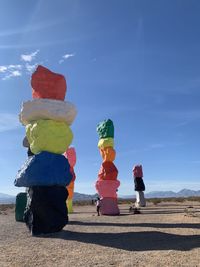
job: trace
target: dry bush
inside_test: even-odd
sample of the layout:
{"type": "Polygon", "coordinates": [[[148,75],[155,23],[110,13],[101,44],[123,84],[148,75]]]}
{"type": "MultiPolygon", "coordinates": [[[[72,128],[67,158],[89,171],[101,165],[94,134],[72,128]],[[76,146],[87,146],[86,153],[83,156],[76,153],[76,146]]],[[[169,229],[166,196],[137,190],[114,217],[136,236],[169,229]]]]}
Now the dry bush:
{"type": "Polygon", "coordinates": [[[0,211],[5,211],[9,209],[14,209],[15,208],[15,204],[0,204],[0,211]]]}

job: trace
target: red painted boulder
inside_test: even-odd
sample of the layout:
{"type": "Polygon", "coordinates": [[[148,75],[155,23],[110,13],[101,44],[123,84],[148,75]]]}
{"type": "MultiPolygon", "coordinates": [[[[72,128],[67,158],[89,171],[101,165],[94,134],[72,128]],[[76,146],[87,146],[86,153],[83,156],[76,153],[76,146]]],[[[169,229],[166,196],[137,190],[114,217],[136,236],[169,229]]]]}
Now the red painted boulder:
{"type": "Polygon", "coordinates": [[[117,179],[118,171],[116,167],[113,162],[109,161],[104,161],[106,162],[103,162],[99,171],[98,175],[98,179],[101,180],[115,180],[117,179]]]}
{"type": "Polygon", "coordinates": [[[32,97],[35,98],[44,98],[49,99],[64,100],[65,98],[66,91],[67,87],[65,78],[63,75],[55,73],[44,67],[40,65],[39,65],[36,70],[32,75],[31,81],[32,91],[32,97]]]}

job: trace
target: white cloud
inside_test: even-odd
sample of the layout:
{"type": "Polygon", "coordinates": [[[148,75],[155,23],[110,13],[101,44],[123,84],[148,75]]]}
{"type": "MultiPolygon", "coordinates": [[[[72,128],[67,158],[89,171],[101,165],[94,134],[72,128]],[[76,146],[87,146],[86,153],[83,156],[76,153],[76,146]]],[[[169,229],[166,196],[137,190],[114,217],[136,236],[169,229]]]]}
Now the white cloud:
{"type": "Polygon", "coordinates": [[[8,65],[8,69],[10,70],[15,69],[21,70],[22,69],[22,65],[17,64],[19,65],[14,65],[10,64],[12,65],[8,65]]]}
{"type": "Polygon", "coordinates": [[[65,60],[71,57],[74,57],[75,55],[75,53],[71,53],[73,54],[67,54],[63,55],[61,60],[59,60],[59,64],[63,63],[64,61],[65,60]]]}
{"type": "Polygon", "coordinates": [[[4,132],[9,130],[13,130],[21,126],[20,125],[18,118],[18,115],[14,114],[6,113],[0,113],[0,132],[4,132]]]}
{"type": "Polygon", "coordinates": [[[0,66],[0,73],[2,73],[6,72],[7,68],[6,66],[0,66]]]}
{"type": "Polygon", "coordinates": [[[3,76],[2,80],[6,80],[11,78],[12,77],[17,77],[22,76],[22,65],[8,65],[6,66],[0,66],[0,73],[3,73],[4,76],[3,76]]]}
{"type": "Polygon", "coordinates": [[[38,65],[37,63],[32,65],[28,63],[27,64],[26,62],[25,67],[28,73],[32,73],[36,68],[38,65]]]}
{"type": "Polygon", "coordinates": [[[21,60],[26,62],[30,62],[35,59],[36,56],[39,52],[39,50],[36,50],[36,51],[29,54],[22,54],[21,56],[21,60]]]}
{"type": "Polygon", "coordinates": [[[21,55],[21,60],[24,61],[23,64],[19,64],[1,65],[0,68],[0,74],[2,78],[0,79],[5,80],[7,80],[11,78],[18,77],[22,76],[25,71],[29,74],[33,72],[36,68],[38,64],[38,63],[33,64],[29,63],[35,58],[39,51],[40,50],[36,50],[36,51],[30,54],[25,55],[21,55]]]}
{"type": "Polygon", "coordinates": [[[74,54],[66,54],[62,57],[65,59],[69,59],[67,58],[73,57],[76,55],[74,54]]]}

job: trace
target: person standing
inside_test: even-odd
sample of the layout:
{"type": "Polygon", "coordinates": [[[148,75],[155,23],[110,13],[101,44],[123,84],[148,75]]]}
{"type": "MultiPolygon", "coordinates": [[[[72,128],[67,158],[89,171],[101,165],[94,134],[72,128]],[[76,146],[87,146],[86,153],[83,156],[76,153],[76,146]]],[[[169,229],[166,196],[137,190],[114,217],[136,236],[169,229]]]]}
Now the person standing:
{"type": "Polygon", "coordinates": [[[145,185],[143,179],[143,174],[142,165],[135,165],[133,169],[133,174],[135,187],[136,195],[136,199],[134,213],[140,213],[139,207],[144,207],[146,206],[146,202],[144,194],[145,189],[145,185]]]}
{"type": "Polygon", "coordinates": [[[100,216],[100,205],[101,207],[100,202],[100,198],[98,197],[96,201],[96,207],[97,215],[100,216]]]}

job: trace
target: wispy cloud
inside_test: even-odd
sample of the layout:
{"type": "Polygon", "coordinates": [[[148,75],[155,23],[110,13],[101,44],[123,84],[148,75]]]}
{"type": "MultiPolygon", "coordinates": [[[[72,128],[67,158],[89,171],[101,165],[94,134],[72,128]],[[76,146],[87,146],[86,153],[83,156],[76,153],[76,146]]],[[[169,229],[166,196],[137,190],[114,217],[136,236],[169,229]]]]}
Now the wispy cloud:
{"type": "Polygon", "coordinates": [[[5,73],[7,69],[7,67],[5,66],[0,66],[0,73],[5,73]]]}
{"type": "Polygon", "coordinates": [[[28,54],[23,54],[20,56],[22,63],[23,64],[19,64],[1,65],[0,67],[0,71],[1,79],[5,81],[5,80],[9,80],[11,78],[19,77],[23,75],[24,73],[28,73],[28,74],[32,73],[35,69],[37,67],[38,63],[32,63],[33,59],[34,61],[36,57],[39,52],[39,50],[37,50],[28,54]]]}
{"type": "Polygon", "coordinates": [[[71,58],[69,57],[74,57],[75,55],[75,53],[70,53],[72,54],[67,54],[63,55],[61,60],[59,60],[59,64],[62,64],[65,60],[71,58]]]}
{"type": "Polygon", "coordinates": [[[4,74],[3,75],[2,80],[6,80],[11,78],[12,77],[18,77],[22,75],[22,65],[7,65],[3,66],[0,66],[0,73],[4,74]]]}
{"type": "Polygon", "coordinates": [[[39,50],[36,50],[36,51],[29,54],[22,54],[21,56],[21,60],[26,62],[30,62],[34,60],[36,56],[39,52],[39,50]]]}
{"type": "Polygon", "coordinates": [[[21,126],[19,122],[18,117],[16,114],[4,113],[0,113],[0,132],[3,132],[11,130],[16,129],[21,126]]]}
{"type": "Polygon", "coordinates": [[[10,73],[6,75],[6,76],[2,78],[2,80],[6,80],[11,78],[12,77],[17,77],[22,76],[22,72],[17,70],[12,70],[14,71],[10,71],[10,73]]]}
{"type": "Polygon", "coordinates": [[[36,68],[38,64],[39,63],[33,64],[26,63],[25,66],[26,69],[28,73],[32,73],[36,68]]]}

